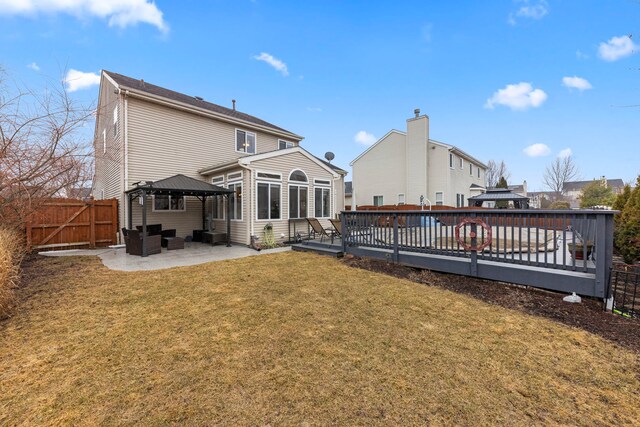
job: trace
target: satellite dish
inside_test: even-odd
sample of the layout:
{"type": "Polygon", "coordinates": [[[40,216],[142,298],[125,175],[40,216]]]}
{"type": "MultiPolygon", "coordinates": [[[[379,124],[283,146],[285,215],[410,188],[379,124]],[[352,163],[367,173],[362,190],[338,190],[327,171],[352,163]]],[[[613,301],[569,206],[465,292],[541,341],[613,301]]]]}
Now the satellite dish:
{"type": "Polygon", "coordinates": [[[330,162],[335,158],[335,157],[334,153],[330,152],[326,152],[325,155],[325,159],[330,162]]]}

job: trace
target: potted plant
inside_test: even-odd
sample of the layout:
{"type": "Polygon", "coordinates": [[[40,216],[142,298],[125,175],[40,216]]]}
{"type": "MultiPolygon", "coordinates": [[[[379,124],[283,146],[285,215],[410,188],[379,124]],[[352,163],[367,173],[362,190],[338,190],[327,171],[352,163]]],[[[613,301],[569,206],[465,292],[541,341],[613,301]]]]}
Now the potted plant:
{"type": "Polygon", "coordinates": [[[593,246],[594,246],[592,241],[587,241],[586,244],[583,242],[567,243],[567,249],[571,255],[575,257],[576,260],[583,260],[585,255],[585,244],[586,246],[586,255],[587,259],[590,258],[593,250],[593,246]]]}

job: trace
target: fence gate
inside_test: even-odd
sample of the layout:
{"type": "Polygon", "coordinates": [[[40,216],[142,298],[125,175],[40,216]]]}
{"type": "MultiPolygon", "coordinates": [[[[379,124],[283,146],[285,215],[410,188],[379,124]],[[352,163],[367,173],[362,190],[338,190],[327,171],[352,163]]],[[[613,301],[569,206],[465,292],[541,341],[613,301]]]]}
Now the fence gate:
{"type": "Polygon", "coordinates": [[[106,247],[117,243],[118,221],[118,199],[98,200],[52,199],[43,204],[29,219],[25,224],[27,244],[29,248],[38,249],[65,249],[106,247]]]}

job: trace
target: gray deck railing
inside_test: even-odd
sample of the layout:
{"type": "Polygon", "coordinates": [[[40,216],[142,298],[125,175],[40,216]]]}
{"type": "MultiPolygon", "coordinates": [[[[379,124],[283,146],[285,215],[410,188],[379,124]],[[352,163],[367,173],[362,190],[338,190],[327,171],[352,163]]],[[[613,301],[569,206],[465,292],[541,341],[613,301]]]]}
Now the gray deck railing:
{"type": "Polygon", "coordinates": [[[481,276],[482,270],[486,272],[485,276],[495,276],[501,267],[514,266],[508,273],[503,267],[504,279],[497,279],[536,286],[530,277],[520,278],[516,275],[531,275],[532,271],[557,272],[556,275],[537,275],[553,282],[550,286],[539,286],[551,289],[566,290],[575,286],[561,283],[571,276],[581,278],[579,289],[583,295],[605,296],[612,260],[613,236],[613,211],[589,210],[572,211],[566,210],[470,210],[409,211],[342,211],[343,252],[370,256],[383,256],[391,261],[417,264],[432,269],[481,276]],[[481,220],[484,225],[462,224],[465,219],[481,220]],[[464,265],[453,268],[451,262],[458,258],[464,265]],[[585,291],[586,278],[594,281],[587,286],[593,289],[585,291]],[[487,245],[479,250],[469,250],[469,245],[475,248],[487,245]],[[460,236],[456,240],[456,227],[460,236]]]}

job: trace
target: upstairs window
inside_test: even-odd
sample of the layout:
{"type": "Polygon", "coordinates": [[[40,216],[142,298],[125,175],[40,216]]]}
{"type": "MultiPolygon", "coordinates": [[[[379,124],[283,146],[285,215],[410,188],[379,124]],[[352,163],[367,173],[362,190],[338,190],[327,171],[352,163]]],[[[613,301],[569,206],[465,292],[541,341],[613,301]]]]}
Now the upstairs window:
{"type": "Polygon", "coordinates": [[[256,154],[256,134],[254,133],[236,129],[236,151],[245,153],[250,154],[256,154]]]}
{"type": "Polygon", "coordinates": [[[481,173],[480,168],[479,166],[477,169],[477,177],[480,178],[481,173]]]}
{"type": "Polygon", "coordinates": [[[296,145],[292,142],[283,140],[278,140],[279,148],[280,150],[294,147],[296,145]]]}
{"type": "Polygon", "coordinates": [[[102,134],[103,144],[103,154],[107,153],[106,152],[106,129],[104,129],[102,134]]]}
{"type": "Polygon", "coordinates": [[[473,166],[470,162],[469,167],[469,171],[470,175],[473,175],[473,166]]]}
{"type": "Polygon", "coordinates": [[[459,160],[459,165],[460,169],[463,169],[464,165],[464,161],[463,158],[460,157],[459,160]]]}
{"type": "Polygon", "coordinates": [[[449,166],[450,168],[454,168],[454,156],[451,152],[449,155],[449,166]]]}

